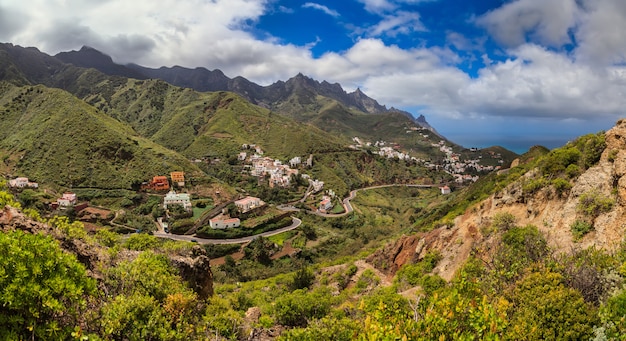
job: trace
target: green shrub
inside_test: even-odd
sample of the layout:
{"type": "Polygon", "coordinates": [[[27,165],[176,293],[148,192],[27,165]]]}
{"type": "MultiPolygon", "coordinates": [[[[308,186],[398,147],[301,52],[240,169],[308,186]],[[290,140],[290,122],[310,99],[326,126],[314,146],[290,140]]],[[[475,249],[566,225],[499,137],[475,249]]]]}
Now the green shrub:
{"type": "Polygon", "coordinates": [[[419,283],[424,291],[428,295],[432,295],[436,291],[446,286],[446,281],[438,275],[424,275],[421,279],[419,283]]]}
{"type": "Polygon", "coordinates": [[[395,279],[397,283],[404,283],[413,286],[420,285],[423,278],[425,274],[430,273],[435,267],[442,257],[439,253],[434,251],[430,251],[423,259],[418,262],[414,264],[406,264],[401,267],[396,274],[396,279],[395,279]]]}
{"type": "Polygon", "coordinates": [[[568,165],[565,171],[566,175],[570,178],[574,178],[580,175],[581,174],[581,170],[579,166],[575,164],[571,164],[569,165],[568,165]]]}
{"type": "Polygon", "coordinates": [[[562,178],[556,178],[551,182],[555,189],[558,196],[561,196],[572,188],[572,184],[568,181],[562,178]]]}
{"type": "Polygon", "coordinates": [[[596,190],[591,190],[593,191],[586,192],[581,195],[577,207],[577,211],[592,219],[594,219],[598,216],[603,213],[609,212],[613,207],[615,203],[614,199],[604,196],[596,190]]]}
{"type": "Polygon", "coordinates": [[[282,296],[277,299],[274,306],[274,313],[277,323],[288,326],[306,326],[309,320],[316,318],[319,319],[325,316],[329,313],[331,304],[331,298],[330,291],[326,288],[320,288],[310,292],[303,290],[296,290],[293,292],[282,296]]]}
{"type": "Polygon", "coordinates": [[[496,213],[492,218],[492,228],[499,230],[506,231],[514,227],[516,223],[516,217],[510,213],[506,212],[496,213]]]}
{"type": "Polygon", "coordinates": [[[522,186],[523,192],[528,194],[532,194],[545,187],[548,185],[548,181],[544,178],[542,177],[537,179],[533,179],[527,182],[522,186]]]}
{"type": "Polygon", "coordinates": [[[0,304],[2,312],[0,316],[0,338],[4,340],[36,340],[69,339],[70,332],[79,322],[79,317],[86,304],[87,295],[94,293],[96,288],[95,281],[88,277],[84,266],[77,260],[75,256],[63,251],[56,240],[40,234],[28,234],[18,230],[0,234],[0,260],[3,265],[0,271],[0,304]]]}
{"type": "Polygon", "coordinates": [[[129,236],[125,242],[123,246],[131,250],[139,251],[143,251],[148,250],[157,246],[158,244],[158,238],[151,235],[145,234],[136,233],[129,236]]]}
{"type": "Polygon", "coordinates": [[[590,223],[586,221],[582,220],[576,220],[570,227],[570,228],[575,239],[577,240],[581,238],[593,229],[593,225],[590,223]]]}

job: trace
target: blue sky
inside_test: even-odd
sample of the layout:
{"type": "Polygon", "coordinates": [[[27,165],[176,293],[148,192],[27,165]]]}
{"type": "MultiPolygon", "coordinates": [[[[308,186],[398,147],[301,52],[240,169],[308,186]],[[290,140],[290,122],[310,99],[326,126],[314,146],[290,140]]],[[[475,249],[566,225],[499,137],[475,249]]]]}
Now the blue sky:
{"type": "Polygon", "coordinates": [[[264,86],[302,73],[315,79],[340,83],[348,92],[359,88],[380,103],[423,115],[443,135],[462,145],[481,147],[498,144],[520,152],[535,144],[556,147],[577,136],[608,129],[623,115],[626,107],[626,22],[626,0],[346,0],[337,1],[261,0],[34,0],[24,1],[0,0],[0,41],[35,47],[52,54],[89,45],[109,54],[119,63],[133,62],[152,67],[179,65],[221,70],[230,77],[243,76],[264,86]]]}

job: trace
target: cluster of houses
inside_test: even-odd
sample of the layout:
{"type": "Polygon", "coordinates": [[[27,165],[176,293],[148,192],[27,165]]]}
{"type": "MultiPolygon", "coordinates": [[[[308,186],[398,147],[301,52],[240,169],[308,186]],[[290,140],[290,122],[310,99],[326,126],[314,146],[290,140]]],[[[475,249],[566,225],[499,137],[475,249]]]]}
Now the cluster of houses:
{"type": "MultiPolygon", "coordinates": [[[[266,206],[266,203],[259,198],[250,196],[234,201],[234,203],[238,210],[242,214],[246,214],[266,206]]],[[[223,211],[223,213],[209,220],[209,224],[211,228],[216,229],[222,229],[238,227],[240,226],[241,222],[239,218],[234,218],[227,216],[223,211]]]]}
{"type": "Polygon", "coordinates": [[[268,157],[263,157],[257,154],[255,154],[250,157],[251,166],[250,167],[250,175],[257,177],[269,176],[269,183],[270,187],[278,186],[281,187],[289,187],[291,184],[291,179],[293,175],[297,175],[299,173],[297,169],[293,169],[288,165],[282,164],[281,160],[275,160],[268,157]]]}
{"type": "MultiPolygon", "coordinates": [[[[444,140],[432,145],[437,148],[447,156],[442,167],[445,171],[454,176],[456,183],[473,182],[478,180],[480,176],[465,174],[469,172],[488,172],[500,169],[500,166],[490,166],[492,165],[485,166],[480,163],[482,158],[480,155],[475,159],[465,160],[460,160],[460,155],[453,152],[451,147],[446,145],[444,140]]],[[[499,160],[498,162],[502,164],[504,162],[500,154],[491,152],[491,156],[499,160]]],[[[474,152],[478,150],[474,148],[470,151],[474,152]]]]}
{"type": "Polygon", "coordinates": [[[251,155],[244,151],[238,153],[238,161],[250,163],[245,167],[249,172],[249,174],[255,177],[268,177],[270,187],[280,186],[278,187],[291,187],[292,176],[299,174],[297,167],[303,166],[307,167],[311,167],[313,162],[313,155],[310,155],[303,163],[303,159],[299,156],[294,157],[285,164],[280,160],[262,156],[263,152],[259,146],[254,144],[243,144],[241,149],[248,150],[253,149],[255,152],[251,155]]]}
{"type": "Polygon", "coordinates": [[[38,188],[38,183],[36,182],[32,182],[26,177],[18,177],[16,178],[8,181],[8,186],[11,188],[16,188],[20,189],[27,188],[38,188]]]}
{"type": "Polygon", "coordinates": [[[142,190],[163,191],[169,191],[172,186],[183,187],[185,186],[185,175],[183,171],[175,171],[170,173],[170,178],[169,180],[168,177],[163,175],[155,176],[148,182],[142,183],[141,188],[142,190]],[[172,185],[170,187],[170,179],[172,185]]]}

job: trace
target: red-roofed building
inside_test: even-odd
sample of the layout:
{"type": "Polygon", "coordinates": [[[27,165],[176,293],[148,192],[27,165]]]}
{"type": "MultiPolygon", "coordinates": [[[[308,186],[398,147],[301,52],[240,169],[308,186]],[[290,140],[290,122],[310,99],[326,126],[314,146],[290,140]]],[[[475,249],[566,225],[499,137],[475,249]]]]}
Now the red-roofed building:
{"type": "Polygon", "coordinates": [[[254,197],[249,196],[242,199],[235,201],[234,203],[237,207],[241,213],[246,213],[257,208],[264,206],[266,204],[261,199],[254,197]]]}
{"type": "Polygon", "coordinates": [[[238,218],[231,218],[227,219],[219,218],[214,218],[209,220],[209,224],[211,228],[216,229],[222,229],[238,227],[240,226],[240,219],[238,218]]]}
{"type": "Polygon", "coordinates": [[[142,189],[146,190],[147,189],[153,190],[156,191],[168,191],[170,188],[169,181],[167,177],[165,176],[154,176],[152,180],[148,183],[142,185],[142,189]]]}
{"type": "Polygon", "coordinates": [[[451,189],[446,185],[447,186],[439,187],[440,191],[441,189],[441,194],[449,194],[451,193],[451,189]]]}
{"type": "Polygon", "coordinates": [[[323,213],[325,213],[329,210],[332,209],[333,206],[331,198],[327,196],[323,196],[323,197],[319,204],[319,211],[323,213]]]}

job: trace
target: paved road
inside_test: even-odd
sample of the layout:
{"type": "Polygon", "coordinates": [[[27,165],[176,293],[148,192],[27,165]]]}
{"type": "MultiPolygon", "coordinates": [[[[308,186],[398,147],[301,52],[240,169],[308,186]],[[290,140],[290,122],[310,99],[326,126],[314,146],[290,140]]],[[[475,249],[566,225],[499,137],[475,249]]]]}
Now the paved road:
{"type": "Polygon", "coordinates": [[[162,238],[166,238],[174,240],[183,241],[187,241],[191,242],[193,240],[200,244],[240,244],[252,241],[254,239],[260,236],[266,237],[278,234],[284,232],[292,230],[298,227],[303,222],[299,219],[292,216],[292,224],[286,227],[281,228],[276,230],[265,232],[257,235],[233,239],[205,239],[194,236],[186,235],[178,235],[169,233],[165,233],[161,230],[154,232],[154,236],[162,238]]]}
{"type": "MultiPolygon", "coordinates": [[[[160,223],[158,224],[159,228],[154,234],[156,237],[165,238],[182,241],[190,241],[194,240],[200,244],[239,244],[248,242],[259,236],[267,237],[295,229],[301,224],[301,220],[292,216],[292,224],[286,227],[252,236],[233,239],[205,239],[197,237],[194,235],[178,235],[164,232],[160,223]]],[[[347,197],[343,199],[344,213],[335,214],[321,213],[317,211],[306,211],[323,217],[339,217],[344,216],[354,211],[350,201],[354,199],[358,191],[401,186],[423,188],[431,188],[439,185],[395,184],[389,185],[380,185],[363,188],[351,191],[347,197]]],[[[291,205],[278,205],[277,208],[286,211],[291,211],[296,212],[301,210],[291,205]]]]}
{"type": "Polygon", "coordinates": [[[326,217],[339,217],[344,216],[353,212],[354,211],[353,207],[349,201],[355,198],[358,191],[377,189],[382,188],[403,186],[407,187],[428,188],[435,187],[440,185],[428,185],[406,184],[391,184],[389,185],[382,185],[367,187],[359,189],[354,190],[349,193],[348,197],[344,198],[342,202],[344,207],[344,212],[336,214],[328,213],[322,213],[318,211],[310,212],[319,216],[326,217]]]}

